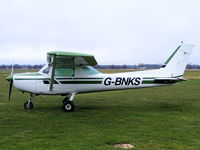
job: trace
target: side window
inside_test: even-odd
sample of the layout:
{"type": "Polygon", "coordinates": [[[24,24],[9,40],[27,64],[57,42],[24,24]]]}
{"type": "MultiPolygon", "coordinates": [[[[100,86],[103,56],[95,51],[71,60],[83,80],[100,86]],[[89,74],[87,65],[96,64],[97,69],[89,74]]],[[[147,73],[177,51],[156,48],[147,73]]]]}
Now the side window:
{"type": "Polygon", "coordinates": [[[98,73],[100,72],[95,69],[89,66],[84,66],[86,67],[82,67],[83,70],[86,75],[87,75],[100,74],[98,73]]]}
{"type": "Polygon", "coordinates": [[[69,68],[57,67],[55,70],[55,76],[69,76],[67,77],[71,76],[70,77],[74,76],[74,68],[69,68]]]}
{"type": "Polygon", "coordinates": [[[47,68],[46,68],[42,71],[44,74],[48,74],[50,69],[49,65],[47,68]]]}

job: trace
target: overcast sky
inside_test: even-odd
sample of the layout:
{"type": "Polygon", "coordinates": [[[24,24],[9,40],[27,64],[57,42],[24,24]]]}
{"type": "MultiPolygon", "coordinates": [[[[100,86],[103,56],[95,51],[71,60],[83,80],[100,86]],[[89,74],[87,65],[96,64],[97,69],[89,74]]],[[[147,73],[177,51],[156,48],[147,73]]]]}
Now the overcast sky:
{"type": "Polygon", "coordinates": [[[196,45],[191,56],[189,63],[196,64],[200,64],[200,0],[0,0],[0,64],[9,64],[13,63],[24,64],[42,64],[46,63],[46,53],[49,51],[71,51],[94,54],[99,64],[128,64],[151,63],[163,63],[182,41],[185,43],[191,43],[196,45]]]}

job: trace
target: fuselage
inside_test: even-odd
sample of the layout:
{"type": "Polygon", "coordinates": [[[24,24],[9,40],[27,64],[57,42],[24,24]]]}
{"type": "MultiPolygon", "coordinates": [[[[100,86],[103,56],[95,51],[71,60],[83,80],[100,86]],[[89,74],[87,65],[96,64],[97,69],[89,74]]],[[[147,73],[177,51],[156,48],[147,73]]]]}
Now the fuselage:
{"type": "MultiPolygon", "coordinates": [[[[46,64],[39,72],[31,73],[21,73],[13,75],[13,83],[15,87],[21,91],[31,93],[42,95],[67,95],[71,93],[85,93],[89,92],[108,91],[113,90],[132,89],[149,87],[158,86],[164,86],[173,84],[177,83],[182,80],[154,80],[164,77],[160,75],[160,70],[139,71],[122,73],[105,74],[99,72],[93,68],[88,66],[86,67],[66,67],[68,68],[61,67],[57,68],[54,79],[53,89],[49,90],[51,74],[51,68],[46,64]]],[[[174,77],[170,79],[174,79],[178,77],[174,77]]]]}

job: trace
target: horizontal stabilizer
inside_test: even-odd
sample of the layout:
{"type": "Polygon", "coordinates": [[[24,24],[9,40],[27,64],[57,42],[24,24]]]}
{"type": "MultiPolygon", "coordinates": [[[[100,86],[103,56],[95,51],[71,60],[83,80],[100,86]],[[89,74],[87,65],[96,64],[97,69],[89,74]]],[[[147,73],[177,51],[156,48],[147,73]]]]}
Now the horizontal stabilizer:
{"type": "Polygon", "coordinates": [[[172,83],[176,83],[184,81],[186,81],[186,79],[181,77],[182,78],[178,77],[176,78],[156,78],[154,79],[155,83],[166,83],[164,84],[169,83],[169,84],[172,83]]]}

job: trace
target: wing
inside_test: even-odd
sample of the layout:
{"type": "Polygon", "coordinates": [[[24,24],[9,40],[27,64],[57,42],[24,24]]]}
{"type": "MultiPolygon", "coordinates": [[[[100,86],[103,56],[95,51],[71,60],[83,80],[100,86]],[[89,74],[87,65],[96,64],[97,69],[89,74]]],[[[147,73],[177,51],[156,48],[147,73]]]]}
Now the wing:
{"type": "Polygon", "coordinates": [[[52,66],[52,69],[50,83],[49,90],[52,90],[53,88],[54,79],[55,73],[55,68],[58,66],[89,66],[93,66],[97,65],[97,62],[93,55],[85,54],[81,53],[69,52],[58,51],[55,51],[47,53],[47,60],[49,65],[52,66]]]}
{"type": "Polygon", "coordinates": [[[52,52],[49,52],[48,55],[48,61],[50,65],[52,61],[53,63],[53,58],[55,55],[55,64],[57,65],[74,66],[93,66],[97,65],[97,62],[93,55],[85,54],[81,53],[69,52],[56,51],[52,52]]]}

